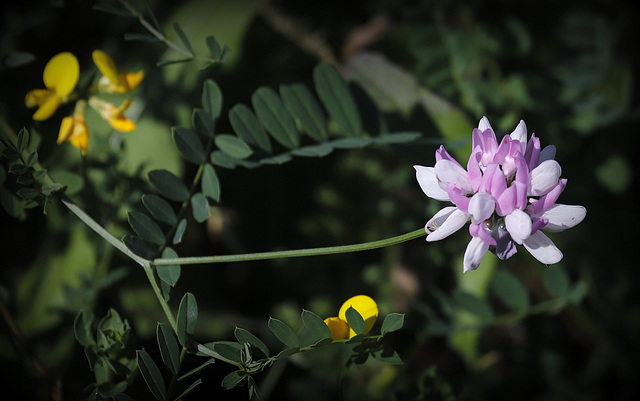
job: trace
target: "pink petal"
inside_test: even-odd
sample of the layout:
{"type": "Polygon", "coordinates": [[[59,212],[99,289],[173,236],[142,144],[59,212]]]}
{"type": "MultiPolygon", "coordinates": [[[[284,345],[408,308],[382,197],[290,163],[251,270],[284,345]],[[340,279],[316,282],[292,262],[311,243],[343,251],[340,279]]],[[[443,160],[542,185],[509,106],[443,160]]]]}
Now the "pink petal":
{"type": "Polygon", "coordinates": [[[543,213],[541,217],[548,219],[548,223],[544,228],[545,231],[556,232],[571,228],[583,221],[586,216],[586,208],[578,205],[570,205],[556,204],[543,213]]]}
{"type": "Polygon", "coordinates": [[[471,197],[468,207],[468,211],[472,216],[472,221],[477,222],[483,221],[490,218],[493,213],[495,209],[495,202],[490,194],[484,193],[477,193],[471,197]]]}
{"type": "Polygon", "coordinates": [[[539,261],[544,264],[548,265],[557,263],[562,260],[563,256],[562,252],[557,248],[549,238],[540,231],[537,231],[526,240],[523,242],[523,246],[539,261]]]}
{"type": "Polygon", "coordinates": [[[450,200],[447,192],[440,187],[434,168],[417,165],[413,166],[416,171],[416,178],[421,188],[426,195],[431,198],[442,201],[446,201],[450,200]]]}
{"type": "Polygon", "coordinates": [[[512,139],[520,142],[522,154],[526,154],[525,153],[527,142],[527,130],[525,122],[521,119],[519,123],[510,136],[512,139]]]}

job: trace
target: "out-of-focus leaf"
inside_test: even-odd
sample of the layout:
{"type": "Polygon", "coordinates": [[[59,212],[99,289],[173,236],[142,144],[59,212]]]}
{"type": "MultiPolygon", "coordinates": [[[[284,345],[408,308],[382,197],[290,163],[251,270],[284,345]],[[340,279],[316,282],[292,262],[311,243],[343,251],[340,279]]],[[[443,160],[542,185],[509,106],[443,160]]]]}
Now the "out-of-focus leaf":
{"type": "Polygon", "coordinates": [[[399,132],[395,133],[385,134],[377,137],[373,137],[372,141],[377,144],[389,144],[404,143],[413,141],[421,137],[421,133],[417,132],[399,132]]]}
{"type": "Polygon", "coordinates": [[[290,149],[298,147],[300,142],[298,133],[293,119],[286,109],[278,95],[271,89],[267,87],[260,87],[252,96],[252,104],[258,118],[262,124],[278,143],[290,149]]]}
{"type": "Polygon", "coordinates": [[[529,303],[528,291],[521,281],[516,278],[513,274],[505,270],[501,270],[496,273],[493,280],[493,289],[497,296],[508,306],[516,310],[522,309],[528,307],[529,303]]]}
{"type": "Polygon", "coordinates": [[[186,389],[177,397],[176,397],[174,401],[179,401],[183,399],[199,386],[199,385],[203,383],[202,379],[199,378],[186,389]]]}
{"type": "Polygon", "coordinates": [[[10,68],[20,67],[21,66],[29,63],[35,60],[35,56],[33,54],[26,52],[13,51],[7,54],[4,60],[5,65],[10,68]]]}
{"type": "Polygon", "coordinates": [[[187,226],[187,222],[186,218],[182,218],[179,222],[174,235],[173,240],[172,239],[173,244],[177,244],[181,242],[182,238],[187,226]]]}
{"type": "Polygon", "coordinates": [[[236,327],[234,333],[237,340],[240,344],[248,343],[254,348],[260,350],[264,357],[269,357],[269,350],[267,346],[257,337],[247,330],[242,328],[236,327]]]}
{"type": "Polygon", "coordinates": [[[29,131],[24,128],[22,128],[19,133],[17,139],[17,143],[16,147],[18,152],[21,153],[28,147],[30,139],[30,135],[29,131]]]}
{"type": "Polygon", "coordinates": [[[173,136],[175,144],[178,149],[186,160],[194,164],[202,164],[206,159],[205,149],[197,134],[193,130],[182,127],[173,127],[173,136]]]}
{"type": "Polygon", "coordinates": [[[57,183],[67,187],[65,193],[70,196],[75,194],[79,192],[84,186],[84,181],[81,175],[65,170],[55,170],[55,169],[48,172],[49,176],[57,183]]]}
{"type": "Polygon", "coordinates": [[[174,23],[173,27],[176,33],[188,51],[193,55],[193,51],[190,43],[187,37],[182,29],[178,23],[174,23]]]}
{"type": "Polygon", "coordinates": [[[351,138],[346,138],[334,140],[328,143],[333,147],[341,149],[348,149],[361,148],[370,145],[373,141],[369,138],[365,137],[355,137],[351,138]]]}
{"type": "Polygon", "coordinates": [[[176,340],[170,327],[162,323],[158,323],[157,330],[157,339],[163,363],[172,374],[177,375],[179,371],[181,363],[180,360],[180,351],[176,340]]]}
{"type": "Polygon", "coordinates": [[[362,122],[356,104],[343,78],[333,66],[324,63],[316,66],[313,73],[313,77],[317,92],[320,99],[325,108],[328,112],[331,119],[339,128],[343,132],[349,137],[354,137],[362,135],[362,122]]]}
{"type": "Polygon", "coordinates": [[[570,281],[568,276],[562,268],[558,266],[553,266],[548,268],[547,268],[544,275],[545,279],[545,283],[550,292],[554,295],[560,298],[565,298],[569,294],[570,288],[570,281]]]}
{"type": "Polygon", "coordinates": [[[150,244],[137,236],[130,235],[126,235],[123,239],[123,241],[128,248],[135,254],[147,260],[151,260],[155,257],[156,253],[156,249],[150,244]]]}
{"type": "Polygon", "coordinates": [[[456,291],[453,298],[457,307],[474,315],[482,319],[489,319],[493,316],[493,312],[491,308],[487,302],[481,299],[470,293],[463,291],[456,291]]]}
{"type": "Polygon", "coordinates": [[[202,105],[204,110],[215,120],[219,118],[221,113],[223,101],[223,96],[221,91],[219,87],[216,82],[208,78],[204,83],[202,98],[202,105]]]}
{"type": "Polygon", "coordinates": [[[280,85],[280,93],[283,102],[286,108],[293,117],[297,120],[304,130],[309,136],[317,141],[324,141],[328,139],[328,135],[327,122],[321,107],[315,98],[309,90],[304,84],[299,83],[290,85],[280,85]]]}
{"type": "Polygon", "coordinates": [[[167,170],[154,170],[147,173],[151,182],[158,190],[162,195],[169,199],[176,201],[183,202],[189,198],[189,191],[182,181],[172,173],[167,170]]]}
{"type": "Polygon", "coordinates": [[[229,112],[229,120],[238,137],[249,144],[256,144],[263,150],[268,153],[271,153],[271,143],[268,135],[264,128],[260,123],[251,109],[243,104],[236,104],[229,112]]]}
{"type": "Polygon", "coordinates": [[[324,143],[312,146],[308,146],[295,149],[291,152],[293,155],[307,157],[323,157],[329,154],[333,151],[333,147],[328,143],[324,143]]]}
{"type": "Polygon", "coordinates": [[[93,325],[95,320],[95,316],[93,312],[89,310],[81,310],[76,317],[74,323],[74,330],[75,336],[77,340],[81,345],[85,347],[96,344],[95,340],[94,333],[93,325]]]}
{"type": "Polygon", "coordinates": [[[371,354],[374,358],[382,362],[387,364],[398,365],[403,364],[402,360],[395,350],[385,344],[380,349],[374,350],[371,354]]]}
{"type": "Polygon", "coordinates": [[[219,150],[211,152],[210,159],[214,165],[230,169],[235,168],[239,164],[239,160],[232,157],[226,153],[219,150]]]}
{"type": "Polygon", "coordinates": [[[219,134],[214,139],[216,145],[221,151],[234,158],[243,159],[250,156],[253,152],[251,148],[241,139],[235,136],[227,134],[219,134]]]}

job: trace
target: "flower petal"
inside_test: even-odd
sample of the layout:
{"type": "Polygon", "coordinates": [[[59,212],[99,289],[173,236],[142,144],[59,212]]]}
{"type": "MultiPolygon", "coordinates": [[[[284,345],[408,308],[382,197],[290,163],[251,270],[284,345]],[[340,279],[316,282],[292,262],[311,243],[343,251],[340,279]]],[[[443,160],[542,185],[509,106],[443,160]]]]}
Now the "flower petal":
{"type": "Polygon", "coordinates": [[[539,261],[544,264],[548,265],[557,263],[562,260],[563,256],[562,252],[558,249],[548,237],[540,231],[537,231],[526,240],[523,242],[523,246],[539,261]]]}
{"type": "Polygon", "coordinates": [[[527,130],[525,122],[522,119],[514,130],[510,135],[512,139],[520,142],[521,146],[522,154],[524,155],[526,150],[527,142],[527,130]]]}
{"type": "Polygon", "coordinates": [[[509,233],[514,241],[519,244],[522,244],[523,241],[530,237],[532,230],[532,221],[530,216],[526,213],[518,209],[514,209],[510,214],[505,217],[505,222],[506,228],[509,233]]]}
{"type": "Polygon", "coordinates": [[[472,220],[476,222],[482,221],[490,218],[493,213],[495,209],[495,202],[490,194],[486,193],[477,193],[472,196],[469,202],[468,208],[468,212],[472,215],[472,220]]]}
{"type": "Polygon", "coordinates": [[[416,170],[416,178],[422,191],[429,197],[437,200],[446,201],[450,200],[448,195],[446,191],[442,189],[438,183],[438,180],[436,176],[435,169],[432,167],[427,167],[416,165],[412,167],[416,170]]]}
{"type": "Polygon", "coordinates": [[[108,54],[101,50],[93,50],[92,57],[94,62],[102,74],[114,85],[119,85],[119,79],[116,66],[113,60],[108,54]]]}
{"type": "Polygon", "coordinates": [[[324,319],[324,323],[328,326],[331,332],[332,340],[335,341],[343,340],[348,338],[350,328],[348,324],[344,321],[338,317],[329,317],[331,318],[324,319]]]}
{"type": "Polygon", "coordinates": [[[534,169],[530,172],[530,186],[528,192],[528,196],[541,196],[546,194],[554,188],[558,183],[560,178],[561,170],[559,163],[554,160],[546,160],[541,163],[534,169]]]}
{"type": "Polygon", "coordinates": [[[463,264],[464,272],[477,269],[482,261],[490,246],[484,242],[478,237],[473,237],[469,243],[465,251],[463,264]]]}
{"type": "Polygon", "coordinates": [[[544,228],[545,231],[556,232],[562,231],[573,227],[583,221],[586,216],[586,208],[578,205],[572,205],[556,204],[543,213],[541,217],[548,219],[548,223],[544,228]]]}
{"type": "Polygon", "coordinates": [[[427,222],[426,229],[427,233],[429,233],[426,240],[430,242],[439,240],[444,238],[459,230],[466,223],[469,218],[469,214],[465,213],[454,207],[445,207],[437,213],[427,222]]]}
{"type": "Polygon", "coordinates": [[[49,61],[45,67],[43,75],[43,79],[46,87],[55,90],[58,96],[65,97],[69,95],[74,89],[77,83],[79,76],[79,64],[77,59],[72,53],[64,52],[56,55],[49,61]]]}
{"type": "Polygon", "coordinates": [[[47,98],[40,106],[33,115],[32,118],[37,121],[42,121],[47,119],[53,115],[62,102],[62,98],[56,95],[57,94],[53,94],[47,98]]]}
{"type": "Polygon", "coordinates": [[[486,116],[483,116],[480,120],[478,126],[478,128],[480,131],[484,131],[488,129],[492,129],[491,125],[490,125],[489,121],[486,116]]]}
{"type": "Polygon", "coordinates": [[[472,192],[472,187],[468,179],[466,170],[458,164],[448,160],[439,160],[435,165],[435,170],[438,180],[448,184],[449,183],[454,185],[465,193],[469,193],[472,192]]]}
{"type": "Polygon", "coordinates": [[[549,145],[542,149],[540,153],[539,163],[540,162],[541,163],[544,161],[548,160],[552,160],[555,158],[556,152],[556,147],[553,145],[549,145]]]}
{"type": "Polygon", "coordinates": [[[69,138],[72,133],[73,127],[74,119],[72,116],[68,116],[63,118],[61,124],[58,137],[57,140],[57,144],[61,144],[62,143],[69,138]]]}

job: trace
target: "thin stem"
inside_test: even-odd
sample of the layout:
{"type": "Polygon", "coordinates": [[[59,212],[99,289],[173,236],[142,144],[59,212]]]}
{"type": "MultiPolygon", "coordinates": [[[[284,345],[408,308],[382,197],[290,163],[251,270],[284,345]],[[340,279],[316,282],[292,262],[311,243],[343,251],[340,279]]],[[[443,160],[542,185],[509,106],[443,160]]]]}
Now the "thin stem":
{"type": "Polygon", "coordinates": [[[190,257],[166,259],[157,259],[153,261],[153,265],[171,265],[178,264],[182,265],[247,261],[285,258],[311,256],[345,253],[369,250],[375,249],[398,244],[426,235],[425,229],[421,228],[399,236],[390,238],[366,243],[338,246],[282,251],[266,252],[232,255],[224,255],[197,257],[190,257]]]}

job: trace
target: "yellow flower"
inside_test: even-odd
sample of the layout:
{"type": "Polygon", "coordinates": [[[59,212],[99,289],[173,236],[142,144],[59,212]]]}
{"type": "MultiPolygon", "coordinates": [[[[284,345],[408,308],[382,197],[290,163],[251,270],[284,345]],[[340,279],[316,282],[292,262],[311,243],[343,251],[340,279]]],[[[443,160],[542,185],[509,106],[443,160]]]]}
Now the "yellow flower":
{"type": "Polygon", "coordinates": [[[354,330],[350,328],[347,321],[346,312],[352,306],[363,318],[365,326],[365,334],[371,330],[378,316],[378,310],[376,302],[371,298],[365,295],[357,295],[347,300],[342,306],[339,311],[338,317],[331,317],[324,320],[325,324],[330,328],[332,334],[332,338],[334,341],[354,337],[356,334],[354,330]]]}
{"type": "Polygon", "coordinates": [[[45,67],[43,75],[43,80],[47,89],[37,89],[29,91],[25,98],[25,103],[28,108],[39,107],[33,115],[33,119],[39,121],[45,120],[51,116],[62,103],[68,100],[68,96],[72,93],[78,81],[79,75],[79,64],[77,59],[71,52],[64,52],[58,54],[51,59],[45,67]]]}
{"type": "Polygon", "coordinates": [[[80,100],[76,103],[73,115],[63,118],[61,125],[57,141],[58,145],[67,140],[75,147],[81,150],[83,155],[86,155],[86,152],[88,145],[89,136],[85,118],[86,101],[80,100]]]}
{"type": "Polygon", "coordinates": [[[95,64],[103,75],[98,82],[98,86],[100,90],[109,93],[120,94],[129,92],[136,88],[140,84],[144,77],[144,73],[140,71],[136,73],[118,73],[115,63],[110,56],[103,51],[99,50],[94,50],[92,56],[95,64]]]}
{"type": "Polygon", "coordinates": [[[99,113],[110,125],[113,129],[123,132],[128,132],[135,129],[135,123],[124,116],[124,112],[128,109],[131,104],[131,100],[125,99],[120,107],[118,107],[108,102],[96,97],[91,97],[89,100],[89,105],[99,113]]]}

